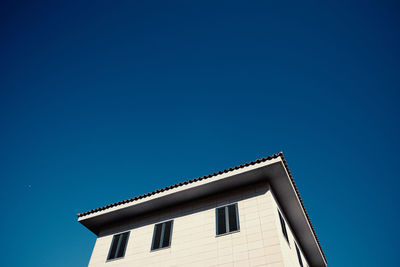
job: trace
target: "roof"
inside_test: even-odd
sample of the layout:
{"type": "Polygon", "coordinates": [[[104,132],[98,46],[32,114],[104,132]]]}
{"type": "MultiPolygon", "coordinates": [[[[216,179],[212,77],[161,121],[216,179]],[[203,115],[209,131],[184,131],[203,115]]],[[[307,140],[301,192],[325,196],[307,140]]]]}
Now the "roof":
{"type": "Polygon", "coordinates": [[[79,220],[86,216],[118,206],[137,201],[169,190],[193,183],[212,178],[218,175],[231,172],[237,170],[260,163],[274,159],[281,158],[292,185],[299,200],[304,213],[311,228],[320,250],[325,261],[327,262],[326,258],[316,234],[315,230],[312,224],[309,216],[306,210],[303,202],[301,198],[297,187],[292,176],[282,152],[281,152],[246,163],[227,169],[207,175],[196,178],[175,184],[144,194],[110,204],[99,208],[90,210],[82,213],[77,214],[79,220]]]}
{"type": "Polygon", "coordinates": [[[282,152],[269,156],[246,163],[227,169],[207,175],[199,177],[189,180],[172,185],[163,188],[144,194],[120,201],[95,209],[90,210],[86,212],[76,214],[79,217],[85,216],[87,215],[101,211],[120,205],[132,202],[141,199],[175,188],[191,183],[211,178],[220,174],[227,173],[231,171],[239,169],[269,160],[281,156],[283,159],[283,153],[282,152]]]}

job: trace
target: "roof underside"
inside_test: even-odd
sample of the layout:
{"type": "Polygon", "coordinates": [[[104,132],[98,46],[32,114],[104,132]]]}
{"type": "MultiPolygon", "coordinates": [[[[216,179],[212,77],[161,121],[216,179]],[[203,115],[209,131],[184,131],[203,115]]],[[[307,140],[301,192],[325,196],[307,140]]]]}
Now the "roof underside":
{"type": "Polygon", "coordinates": [[[268,181],[276,194],[275,196],[281,207],[285,213],[292,227],[299,242],[305,247],[310,248],[305,251],[307,258],[312,266],[326,266],[327,262],[315,232],[288,167],[282,152],[276,154],[215,173],[176,184],[135,197],[122,201],[117,202],[103,207],[78,214],[78,221],[94,233],[98,235],[102,228],[116,221],[120,221],[126,219],[159,209],[178,204],[183,202],[217,193],[224,190],[233,189],[245,185],[262,181],[268,181]]]}

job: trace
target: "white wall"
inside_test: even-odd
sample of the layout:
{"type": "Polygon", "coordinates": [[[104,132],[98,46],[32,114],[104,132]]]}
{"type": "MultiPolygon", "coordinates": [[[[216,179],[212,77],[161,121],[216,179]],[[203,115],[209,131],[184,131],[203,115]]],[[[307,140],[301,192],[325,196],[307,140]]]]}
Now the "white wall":
{"type": "MultiPolygon", "coordinates": [[[[217,196],[192,202],[130,221],[102,232],[97,239],[90,261],[89,266],[172,266],[275,266],[297,266],[292,259],[293,254],[297,258],[295,249],[293,244],[288,250],[286,241],[282,235],[277,210],[277,206],[267,184],[259,184],[217,196]],[[215,208],[229,203],[238,203],[240,227],[240,232],[225,235],[216,237],[215,214],[215,208]],[[171,247],[155,251],[150,251],[154,227],[154,223],[174,219],[171,247]],[[125,231],[131,231],[124,258],[106,262],[113,235],[125,231]]],[[[293,238],[288,226],[289,237],[293,243],[293,238]]]]}

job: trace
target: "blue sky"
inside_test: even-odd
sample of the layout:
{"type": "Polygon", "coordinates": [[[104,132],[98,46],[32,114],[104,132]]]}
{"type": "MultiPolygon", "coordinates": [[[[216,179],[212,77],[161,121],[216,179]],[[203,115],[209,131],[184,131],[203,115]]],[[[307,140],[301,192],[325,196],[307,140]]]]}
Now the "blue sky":
{"type": "Polygon", "coordinates": [[[330,266],[397,266],[399,203],[398,197],[399,125],[400,44],[399,4],[394,1],[279,2],[265,1],[205,1],[191,2],[159,1],[83,1],[13,2],[0,4],[0,204],[1,266],[87,266],[96,237],[76,221],[76,213],[99,207],[162,187],[283,151],[327,257],[330,266]]]}

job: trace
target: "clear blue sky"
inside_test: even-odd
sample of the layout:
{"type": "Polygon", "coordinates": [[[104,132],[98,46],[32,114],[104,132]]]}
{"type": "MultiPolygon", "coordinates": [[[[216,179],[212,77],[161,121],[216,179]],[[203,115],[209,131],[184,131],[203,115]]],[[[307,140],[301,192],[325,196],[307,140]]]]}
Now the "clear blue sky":
{"type": "Polygon", "coordinates": [[[77,222],[76,214],[178,182],[283,151],[305,203],[330,266],[398,266],[399,218],[399,128],[400,38],[399,3],[384,1],[280,2],[190,1],[68,1],[0,3],[0,204],[1,266],[87,266],[96,237],[77,222]]]}

